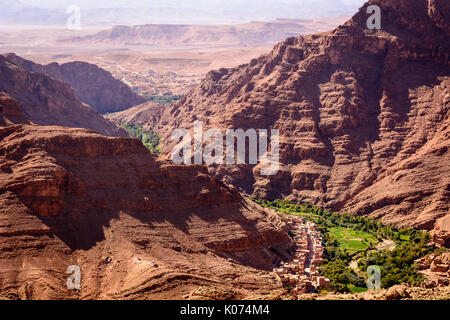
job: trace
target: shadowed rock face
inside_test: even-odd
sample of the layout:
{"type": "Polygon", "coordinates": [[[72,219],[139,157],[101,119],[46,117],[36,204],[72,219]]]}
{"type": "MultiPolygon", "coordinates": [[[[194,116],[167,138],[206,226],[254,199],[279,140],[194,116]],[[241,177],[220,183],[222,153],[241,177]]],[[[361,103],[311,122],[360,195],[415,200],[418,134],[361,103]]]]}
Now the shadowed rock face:
{"type": "Polygon", "coordinates": [[[205,167],[181,167],[158,161],[137,139],[104,137],[88,130],[29,125],[11,125],[0,128],[0,297],[35,299],[56,298],[104,299],[126,298],[181,298],[199,286],[228,290],[232,285],[235,299],[279,289],[280,285],[273,275],[262,270],[271,268],[292,243],[284,223],[275,215],[243,198],[239,194],[208,174],[205,167]],[[79,265],[82,272],[82,291],[69,291],[66,286],[66,268],[70,265],[79,265]]]}
{"type": "Polygon", "coordinates": [[[110,136],[120,136],[124,137],[128,136],[125,130],[117,127],[89,106],[79,101],[75,96],[72,88],[66,83],[49,77],[43,74],[31,72],[24,68],[1,56],[0,57],[0,90],[8,94],[18,101],[23,111],[33,123],[41,125],[53,125],[84,128],[91,129],[96,131],[103,135],[110,136]]]}
{"type": "Polygon", "coordinates": [[[133,92],[127,85],[116,79],[107,71],[93,64],[79,61],[66,63],[60,65],[57,63],[51,63],[47,65],[41,65],[22,58],[12,53],[3,55],[13,62],[25,68],[30,71],[44,74],[67,83],[74,89],[75,96],[81,101],[90,105],[97,111],[101,113],[121,111],[146,102],[146,99],[133,92]]]}
{"type": "MultiPolygon", "coordinates": [[[[448,244],[450,228],[448,221],[450,192],[450,156],[449,121],[450,91],[449,40],[450,2],[442,0],[369,1],[348,23],[328,33],[302,37],[290,38],[275,46],[272,52],[237,68],[211,71],[203,82],[179,102],[164,111],[160,119],[151,123],[168,143],[174,128],[191,129],[195,120],[202,120],[205,128],[278,128],[280,132],[281,169],[277,175],[270,177],[259,176],[259,167],[218,166],[210,169],[214,175],[254,196],[266,198],[286,197],[357,214],[368,214],[388,223],[434,230],[436,242],[448,244]],[[382,29],[377,31],[367,30],[367,5],[376,4],[381,7],[382,29]]],[[[165,146],[165,153],[169,155],[173,145],[169,143],[165,146]]]]}
{"type": "Polygon", "coordinates": [[[5,93],[0,91],[0,126],[6,126],[16,124],[30,124],[30,122],[24,114],[21,109],[17,101],[9,95],[5,93]]]}

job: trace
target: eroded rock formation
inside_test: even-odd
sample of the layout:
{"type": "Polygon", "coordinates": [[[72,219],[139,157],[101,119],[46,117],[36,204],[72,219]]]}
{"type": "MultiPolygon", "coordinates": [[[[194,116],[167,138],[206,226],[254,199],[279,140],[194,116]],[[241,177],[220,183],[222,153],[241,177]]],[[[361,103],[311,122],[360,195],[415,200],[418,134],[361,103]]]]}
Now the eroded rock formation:
{"type": "Polygon", "coordinates": [[[175,166],[155,159],[138,139],[104,137],[90,130],[44,126],[12,124],[0,128],[0,296],[8,298],[35,299],[92,299],[97,298],[112,299],[121,298],[126,299],[181,298],[199,286],[216,287],[221,290],[233,287],[239,299],[254,294],[267,294],[282,287],[273,274],[266,271],[286,253],[286,249],[292,244],[285,224],[275,215],[250,202],[209,174],[205,167],[175,166]],[[81,268],[82,290],[68,290],[66,268],[75,264],[81,268]]]}
{"type": "Polygon", "coordinates": [[[30,124],[29,120],[22,111],[17,101],[9,95],[5,93],[0,91],[0,126],[7,126],[15,124],[30,124]]]}
{"type": "Polygon", "coordinates": [[[258,166],[217,166],[210,169],[214,175],[252,195],[268,199],[289,196],[289,198],[356,214],[370,215],[386,223],[433,230],[436,242],[449,246],[450,226],[448,222],[450,195],[450,132],[449,127],[450,93],[450,25],[450,2],[443,0],[373,0],[363,6],[355,16],[344,25],[328,33],[290,38],[275,46],[272,52],[237,68],[211,71],[204,81],[183,99],[166,110],[158,121],[149,123],[163,136],[165,153],[169,155],[175,143],[169,140],[175,128],[192,129],[195,120],[203,121],[204,130],[211,128],[226,129],[243,128],[266,129],[275,128],[280,130],[280,145],[281,167],[277,175],[268,177],[260,175],[258,166]],[[368,18],[367,5],[377,4],[381,7],[382,30],[368,30],[366,24],[368,18]]]}

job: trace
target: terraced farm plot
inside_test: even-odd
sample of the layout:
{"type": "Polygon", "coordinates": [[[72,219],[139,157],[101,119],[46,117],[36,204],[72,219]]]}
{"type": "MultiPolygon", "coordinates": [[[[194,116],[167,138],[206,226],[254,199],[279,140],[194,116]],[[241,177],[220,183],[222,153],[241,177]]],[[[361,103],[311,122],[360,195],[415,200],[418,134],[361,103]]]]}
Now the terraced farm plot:
{"type": "Polygon", "coordinates": [[[350,252],[354,252],[363,251],[367,249],[373,245],[376,244],[377,240],[375,237],[368,233],[362,231],[346,228],[340,227],[330,228],[330,234],[339,242],[341,247],[346,250],[350,252]]]}

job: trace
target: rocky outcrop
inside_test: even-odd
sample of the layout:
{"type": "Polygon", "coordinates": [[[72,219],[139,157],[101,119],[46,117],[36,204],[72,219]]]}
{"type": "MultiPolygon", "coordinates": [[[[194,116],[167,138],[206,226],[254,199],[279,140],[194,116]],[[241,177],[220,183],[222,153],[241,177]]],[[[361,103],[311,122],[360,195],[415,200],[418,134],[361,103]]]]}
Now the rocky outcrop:
{"type": "Polygon", "coordinates": [[[428,288],[432,288],[442,286],[450,286],[450,252],[446,252],[442,254],[431,254],[424,257],[416,261],[420,273],[421,273],[426,277],[423,283],[423,287],[428,288]]]}
{"type": "Polygon", "coordinates": [[[88,105],[79,101],[75,96],[72,88],[66,83],[49,77],[43,74],[32,72],[16,64],[4,57],[0,55],[0,90],[8,94],[19,102],[21,109],[33,123],[41,125],[53,125],[91,129],[107,136],[119,136],[126,137],[127,133],[122,129],[118,127],[98,113],[88,105]]]}
{"type": "Polygon", "coordinates": [[[450,106],[449,22],[450,2],[442,0],[374,0],[366,3],[351,20],[331,32],[303,37],[292,37],[275,46],[272,52],[237,68],[211,71],[201,84],[180,101],[165,110],[155,127],[166,143],[164,152],[169,155],[174,144],[170,142],[170,136],[175,128],[192,129],[195,120],[203,121],[204,128],[280,129],[281,168],[276,176],[260,176],[259,166],[216,166],[210,169],[214,175],[252,195],[270,199],[287,196],[291,199],[380,219],[385,223],[433,230],[436,242],[448,245],[449,224],[437,222],[448,219],[450,198],[450,173],[446,169],[450,164],[449,114],[450,106]],[[381,7],[382,30],[368,30],[366,24],[368,18],[367,7],[373,3],[381,7]]]}
{"type": "Polygon", "coordinates": [[[0,91],[0,126],[6,126],[16,124],[30,124],[29,120],[22,111],[17,101],[9,95],[5,93],[0,91]]]}
{"type": "Polygon", "coordinates": [[[152,129],[154,125],[158,122],[167,106],[151,102],[148,102],[120,112],[109,114],[105,117],[115,123],[124,123],[137,125],[142,126],[148,129],[152,129]]]}
{"type": "Polygon", "coordinates": [[[285,224],[275,215],[240,196],[236,191],[209,175],[205,166],[177,166],[157,160],[137,139],[104,137],[90,130],[69,128],[28,125],[10,125],[0,128],[0,296],[15,299],[95,299],[154,299],[181,298],[199,286],[214,286],[223,291],[231,287],[241,297],[279,289],[280,285],[272,273],[267,272],[292,243],[285,224]],[[68,290],[66,268],[74,264],[81,268],[81,290],[68,290]]]}
{"type": "Polygon", "coordinates": [[[440,246],[450,247],[450,214],[449,216],[448,214],[437,220],[433,232],[433,239],[436,243],[442,245],[440,246]]]}
{"type": "Polygon", "coordinates": [[[111,73],[101,68],[96,65],[85,62],[78,61],[66,63],[60,65],[56,62],[45,65],[38,64],[22,58],[12,53],[3,55],[8,59],[32,72],[37,72],[68,83],[74,90],[76,98],[92,107],[100,113],[115,112],[124,110],[143,103],[147,100],[133,92],[126,84],[119,80],[114,78],[111,73]]]}

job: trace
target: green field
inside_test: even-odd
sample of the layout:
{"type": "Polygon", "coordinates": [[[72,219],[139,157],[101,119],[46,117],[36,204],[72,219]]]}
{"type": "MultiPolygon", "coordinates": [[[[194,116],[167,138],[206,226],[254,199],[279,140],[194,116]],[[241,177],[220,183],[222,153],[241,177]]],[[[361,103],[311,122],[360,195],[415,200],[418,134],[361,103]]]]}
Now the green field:
{"type": "Polygon", "coordinates": [[[366,287],[358,287],[352,284],[350,284],[349,283],[348,288],[352,293],[360,293],[365,292],[369,289],[366,287]]]}
{"type": "Polygon", "coordinates": [[[400,240],[405,241],[410,241],[410,236],[408,235],[402,235],[404,234],[400,235],[400,240]]]}
{"type": "Polygon", "coordinates": [[[379,266],[382,272],[381,287],[388,288],[396,284],[405,283],[416,285],[423,281],[423,275],[417,272],[415,261],[436,250],[429,245],[430,235],[423,231],[411,229],[399,229],[393,226],[383,224],[379,221],[367,217],[351,215],[344,213],[333,212],[327,209],[316,207],[303,203],[294,203],[287,200],[280,199],[272,201],[255,199],[253,200],[261,206],[288,214],[300,215],[307,220],[315,223],[323,238],[325,262],[319,268],[320,274],[331,280],[331,288],[337,292],[363,292],[366,288],[366,273],[368,266],[375,265],[379,266]],[[395,242],[395,248],[387,251],[373,250],[379,239],[388,239],[395,242]],[[349,265],[352,261],[356,262],[360,272],[356,272],[349,265]]]}
{"type": "Polygon", "coordinates": [[[342,227],[333,227],[335,228],[330,228],[329,232],[332,237],[338,241],[342,249],[346,250],[352,253],[365,250],[377,243],[377,239],[372,235],[366,232],[351,229],[342,227]]]}

